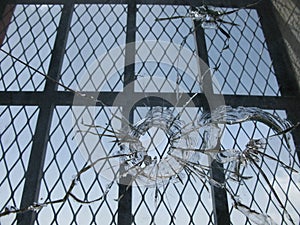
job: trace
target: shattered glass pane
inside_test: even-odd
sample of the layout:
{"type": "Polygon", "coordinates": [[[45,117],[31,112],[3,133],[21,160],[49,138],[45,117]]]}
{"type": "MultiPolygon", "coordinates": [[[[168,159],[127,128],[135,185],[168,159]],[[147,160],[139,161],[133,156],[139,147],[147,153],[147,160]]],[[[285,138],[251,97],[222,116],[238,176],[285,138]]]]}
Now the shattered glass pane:
{"type": "MultiPolygon", "coordinates": [[[[295,199],[300,191],[297,179],[291,178],[297,175],[300,168],[292,138],[288,140],[290,133],[276,135],[275,127],[285,129],[290,123],[284,119],[280,124],[277,119],[273,120],[273,117],[286,118],[284,111],[268,111],[273,115],[270,121],[276,121],[277,126],[267,126],[268,123],[255,121],[246,121],[241,124],[226,125],[222,139],[223,149],[229,149],[219,154],[220,157],[216,160],[224,160],[228,175],[227,186],[231,191],[230,192],[235,193],[240,196],[242,203],[261,214],[275,221],[282,221],[282,215],[285,215],[284,221],[289,221],[284,224],[292,224],[289,217],[296,223],[298,216],[298,210],[294,207],[298,205],[295,199]],[[242,160],[244,150],[254,161],[252,163],[242,160]],[[240,165],[238,177],[233,170],[237,169],[240,161],[240,165]],[[234,142],[226,141],[231,139],[235,140],[234,142]],[[232,162],[226,164],[227,159],[232,162]],[[279,205],[284,204],[284,209],[279,205]],[[261,174],[265,174],[268,180],[261,174]],[[259,154],[249,154],[256,152],[259,154]]],[[[233,223],[247,223],[241,220],[240,214],[231,208],[231,218],[233,223]]],[[[262,115],[267,115],[265,111],[262,115]]]]}
{"type": "MultiPolygon", "coordinates": [[[[221,9],[208,6],[194,7],[179,5],[137,5],[136,18],[127,15],[127,5],[119,4],[76,4],[74,10],[63,62],[59,91],[65,91],[66,87],[77,88],[84,93],[73,93],[92,101],[96,106],[72,106],[53,99],[54,108],[50,134],[45,136],[48,143],[44,168],[40,168],[43,174],[39,199],[23,209],[19,208],[30,143],[24,149],[18,145],[23,142],[23,121],[17,126],[12,122],[4,123],[1,135],[2,159],[0,163],[7,175],[2,175],[0,185],[4,191],[1,215],[11,214],[14,221],[16,212],[37,211],[36,224],[61,224],[65,223],[116,224],[118,215],[124,208],[118,206],[124,196],[119,192],[122,185],[129,185],[126,189],[132,199],[132,204],[127,213],[132,215],[132,224],[215,224],[213,216],[215,209],[212,188],[217,187],[227,193],[232,224],[277,224],[297,224],[299,219],[299,164],[296,147],[291,134],[297,127],[285,119],[285,111],[267,111],[254,107],[239,107],[221,106],[209,113],[203,112],[201,107],[210,108],[202,100],[203,94],[210,101],[204,90],[208,87],[213,93],[243,95],[280,96],[279,88],[258,14],[255,10],[246,7],[221,9]],[[133,86],[129,93],[123,81],[123,72],[126,53],[124,46],[129,18],[135,19],[136,37],[136,52],[134,64],[136,74],[131,74],[133,86]],[[96,100],[83,91],[99,92],[103,91],[112,93],[112,97],[124,95],[126,100],[119,105],[108,97],[109,107],[100,100],[96,100]],[[212,174],[212,160],[222,163],[221,172],[225,174],[225,181],[218,181],[212,174]],[[208,49],[208,60],[212,69],[206,65],[204,75],[197,72],[202,69],[197,57],[199,53],[205,55],[208,49]],[[212,77],[221,84],[210,83],[211,87],[204,85],[203,80],[212,70],[216,70],[212,77]],[[194,36],[197,22],[204,30],[205,40],[199,40],[194,36]],[[21,171],[20,181],[9,178],[15,171],[21,171]],[[137,106],[128,104],[128,100],[137,100],[133,96],[140,98],[137,106]],[[156,97],[154,105],[149,99],[152,93],[156,97]],[[123,178],[128,175],[132,180],[123,183],[123,178]],[[170,98],[159,101],[162,95],[170,98]],[[14,151],[21,157],[13,158],[14,151]],[[185,47],[191,54],[184,54],[185,47]]],[[[37,13],[29,13],[30,5],[19,5],[12,23],[17,31],[9,30],[4,47],[13,51],[20,49],[27,62],[45,74],[51,54],[43,48],[54,43],[53,28],[48,32],[47,41],[49,45],[37,46],[20,42],[15,45],[13,36],[20,38],[24,33],[24,25],[33,18],[50,18],[52,27],[57,28],[62,6],[35,6],[37,13]],[[37,54],[27,60],[28,52],[32,46],[37,54]],[[45,52],[45,60],[38,55],[45,52]],[[44,67],[37,60],[46,61],[44,67]]],[[[36,77],[19,79],[26,69],[16,66],[21,61],[14,61],[2,52],[6,66],[0,68],[4,78],[2,86],[6,90],[30,90],[39,91],[43,86],[46,75],[38,81],[36,77]],[[4,75],[9,71],[13,77],[4,75]],[[16,71],[18,79],[13,79],[16,71]]],[[[4,110],[4,118],[18,119],[24,110],[27,121],[36,120],[37,108],[30,116],[24,106],[15,116],[11,106],[4,110]]],[[[40,22],[30,28],[49,27],[40,22]]],[[[43,36],[44,30],[35,36],[28,32],[31,37],[43,36]]],[[[33,142],[36,134],[29,127],[33,142]]],[[[40,105],[34,99],[33,104],[40,105]]]]}
{"type": "MultiPolygon", "coordinates": [[[[136,154],[133,156],[125,157],[120,161],[128,166],[125,167],[129,174],[131,174],[139,185],[154,186],[161,185],[162,182],[167,182],[173,179],[177,179],[184,167],[184,163],[195,154],[192,150],[196,145],[196,139],[192,136],[194,131],[189,129],[183,121],[176,117],[170,109],[166,109],[159,107],[155,107],[149,110],[145,118],[132,126],[128,132],[131,141],[126,144],[127,140],[120,139],[121,148],[120,153],[127,152],[136,154]],[[161,129],[167,137],[168,146],[160,146],[164,149],[157,150],[162,153],[159,157],[153,157],[148,154],[148,149],[145,148],[140,140],[140,137],[154,127],[161,129]]],[[[159,143],[152,143],[159,148],[159,143]]],[[[152,139],[152,141],[157,141],[157,139],[152,139]]]]}
{"type": "MultiPolygon", "coordinates": [[[[289,129],[293,126],[288,121],[284,120],[277,116],[269,113],[257,108],[250,108],[242,107],[234,108],[221,106],[210,114],[198,114],[195,121],[185,124],[180,118],[181,113],[167,108],[159,107],[150,108],[142,119],[131,125],[129,124],[115,133],[115,137],[118,141],[120,148],[114,155],[121,155],[119,163],[125,165],[125,174],[120,174],[121,177],[129,174],[133,177],[134,183],[140,186],[160,188],[176,181],[182,181],[187,178],[181,174],[184,171],[190,171],[205,183],[207,181],[214,186],[225,188],[225,184],[220,183],[210,178],[207,173],[205,166],[199,163],[201,158],[208,155],[222,163],[231,165],[226,171],[230,179],[241,182],[246,182],[254,176],[243,175],[241,170],[248,165],[252,167],[260,162],[261,158],[265,158],[276,161],[288,170],[290,165],[264,152],[268,141],[276,137],[282,136],[286,146],[290,146],[289,144],[290,138],[287,138],[289,129]],[[215,149],[218,139],[221,135],[222,125],[231,125],[242,124],[249,121],[260,122],[273,130],[273,134],[257,139],[249,138],[248,142],[244,141],[244,149],[239,150],[234,148],[230,149],[219,150],[215,149]],[[161,146],[161,138],[156,139],[149,132],[152,128],[159,128],[165,135],[163,138],[169,139],[161,146]],[[159,153],[155,155],[150,154],[150,148],[139,140],[147,133],[150,137],[150,142],[159,153]],[[196,140],[196,134],[203,129],[203,142],[200,147],[196,140]],[[166,154],[161,154],[161,147],[166,154]],[[221,127],[217,126],[221,123],[221,127]]],[[[276,197],[277,205],[282,203],[278,196],[276,191],[269,185],[272,194],[276,197]]],[[[265,174],[262,170],[261,173],[265,174]]]]}

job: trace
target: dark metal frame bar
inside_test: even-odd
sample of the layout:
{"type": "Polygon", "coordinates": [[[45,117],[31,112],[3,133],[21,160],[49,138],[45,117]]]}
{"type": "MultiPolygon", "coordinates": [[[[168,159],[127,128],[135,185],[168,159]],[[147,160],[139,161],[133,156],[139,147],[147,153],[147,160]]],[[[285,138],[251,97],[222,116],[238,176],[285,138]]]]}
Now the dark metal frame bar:
{"type": "MultiPolygon", "coordinates": [[[[25,181],[20,208],[27,207],[34,202],[38,202],[38,200],[40,189],[41,179],[43,175],[43,169],[50,129],[55,103],[48,100],[37,103],[40,109],[36,130],[33,139],[33,143],[28,166],[25,176],[25,181]]],[[[73,4],[66,3],[63,8],[60,23],[57,31],[55,43],[49,68],[48,75],[55,80],[59,80],[68,34],[69,29],[73,12],[73,4]]],[[[36,217],[36,212],[32,211],[26,211],[28,212],[17,214],[17,225],[23,225],[34,224],[36,217]]],[[[57,91],[57,84],[47,79],[43,94],[46,98],[51,93],[57,91]]]]}
{"type": "MultiPolygon", "coordinates": [[[[134,92],[133,86],[131,85],[135,78],[135,64],[132,62],[135,62],[135,46],[134,41],[135,43],[136,25],[136,16],[137,8],[135,0],[133,0],[128,3],[127,22],[125,56],[124,81],[124,91],[132,93],[134,92]]],[[[131,225],[133,219],[131,207],[132,207],[132,179],[133,179],[131,175],[127,174],[125,177],[121,177],[119,183],[119,192],[118,213],[118,224],[131,225]]],[[[124,117],[128,119],[129,122],[133,123],[133,115],[130,108],[129,108],[125,104],[122,108],[122,113],[124,117]]],[[[121,168],[120,174],[124,173],[126,172],[124,168],[125,165],[121,165],[120,170],[121,168]]]]}
{"type": "MultiPolygon", "coordinates": [[[[149,4],[170,5],[186,5],[195,6],[202,5],[202,1],[196,0],[173,0],[169,1],[159,0],[146,0],[148,1],[140,0],[136,0],[135,3],[138,4],[149,4]]],[[[246,0],[242,1],[230,0],[205,0],[205,4],[223,7],[243,7],[247,5],[252,4],[257,2],[257,0],[246,0]]],[[[130,4],[131,0],[69,0],[69,3],[78,4],[130,4]]],[[[35,0],[34,2],[29,0],[9,0],[7,1],[11,4],[64,4],[66,0],[35,0]]]]}
{"type": "MultiPolygon", "coordinates": [[[[275,72],[282,96],[281,98],[286,99],[293,95],[293,100],[287,104],[286,110],[288,118],[294,123],[299,122],[300,118],[300,109],[299,105],[300,93],[300,89],[299,84],[297,80],[295,72],[293,69],[284,40],[283,36],[280,30],[279,23],[273,21],[276,20],[276,11],[272,4],[270,0],[266,0],[259,4],[257,9],[261,22],[269,52],[272,60],[275,72]]],[[[294,142],[298,151],[298,158],[300,161],[300,153],[299,149],[300,143],[300,129],[296,129],[293,133],[294,142]]],[[[275,103],[274,106],[278,106],[275,103]]]]}
{"type": "MultiPolygon", "coordinates": [[[[76,102],[74,102],[74,93],[62,91],[49,93],[46,97],[42,92],[31,92],[25,91],[23,92],[11,91],[9,92],[0,92],[0,105],[37,105],[43,101],[50,101],[57,105],[95,105],[95,102],[86,98],[82,97],[81,100],[77,95],[76,102]]],[[[234,95],[221,95],[224,97],[226,105],[230,105],[233,107],[241,106],[242,105],[246,107],[254,107],[254,106],[266,109],[274,109],[275,105],[276,109],[283,110],[287,110],[292,108],[294,112],[299,112],[300,108],[299,104],[294,104],[299,100],[299,96],[256,96],[234,95]]],[[[101,96],[98,92],[83,92],[88,95],[96,97],[107,106],[112,106],[113,103],[116,97],[121,95],[124,93],[118,92],[101,92],[101,96]]],[[[193,102],[196,107],[201,107],[207,99],[203,93],[198,93],[193,102]]],[[[164,93],[164,99],[176,99],[176,93],[164,93]]],[[[143,93],[133,93],[132,97],[135,99],[141,99],[144,97],[143,93]]],[[[148,92],[149,96],[154,96],[161,97],[160,93],[148,92]]],[[[181,106],[186,102],[185,96],[179,101],[178,105],[181,106]]],[[[138,103],[137,102],[137,106],[143,106],[146,100],[138,103]]],[[[214,94],[215,98],[219,98],[222,96],[218,94],[214,94]]],[[[196,93],[190,93],[189,96],[192,96],[196,93]]]]}
{"type": "MultiPolygon", "coordinates": [[[[223,225],[230,225],[230,217],[228,205],[227,194],[226,190],[224,188],[218,187],[211,185],[213,204],[214,220],[214,224],[223,225]]],[[[197,51],[198,56],[202,60],[208,65],[209,65],[208,53],[207,48],[205,41],[205,33],[198,21],[194,21],[194,27],[197,28],[195,31],[197,51]]],[[[207,99],[209,106],[205,104],[204,109],[206,111],[210,111],[215,109],[222,104],[216,96],[213,91],[213,85],[212,81],[211,76],[205,76],[203,80],[203,91],[206,96],[210,96],[211,99],[207,99]]],[[[210,175],[212,179],[218,182],[223,183],[225,182],[225,176],[223,168],[223,165],[219,163],[214,160],[210,162],[211,167],[210,170],[210,175]]],[[[217,150],[221,148],[220,143],[216,146],[217,150]]],[[[201,75],[205,75],[206,71],[201,71],[201,75]]]]}
{"type": "MultiPolygon", "coordinates": [[[[283,109],[287,110],[288,116],[295,124],[299,118],[300,107],[297,103],[300,95],[294,71],[292,71],[286,48],[278,26],[274,21],[275,13],[270,0],[264,0],[257,7],[270,53],[281,90],[282,96],[278,97],[266,96],[249,96],[227,95],[224,96],[226,104],[233,106],[255,106],[267,109],[283,109]]],[[[57,91],[57,84],[47,80],[44,92],[0,92],[0,105],[36,105],[40,107],[39,117],[28,167],[21,205],[21,207],[28,206],[37,200],[39,193],[41,177],[53,111],[55,105],[74,105],[73,99],[74,93],[63,91],[57,91]]],[[[65,47],[73,10],[73,4],[77,3],[88,4],[86,3],[128,4],[128,10],[126,43],[130,43],[135,41],[136,21],[136,4],[146,4],[199,5],[202,1],[194,0],[190,1],[184,0],[175,0],[171,1],[159,0],[150,0],[145,3],[143,0],[72,0],[68,1],[64,0],[8,0],[0,4],[2,10],[8,4],[64,4],[63,11],[60,22],[49,68],[48,75],[57,80],[59,79],[61,67],[64,56],[65,47]]],[[[123,196],[119,202],[118,220],[118,224],[131,224],[132,220],[131,209],[131,196],[132,192],[130,187],[119,185],[119,196],[123,196]]],[[[228,211],[227,196],[220,190],[214,188],[215,214],[215,224],[230,225],[230,216],[228,211]]],[[[128,87],[129,84],[134,81],[134,65],[127,62],[134,62],[135,50],[131,46],[126,49],[125,55],[124,82],[124,87],[128,87]]],[[[241,7],[258,1],[254,0],[241,1],[231,0],[206,0],[205,2],[210,5],[229,7],[241,7]]],[[[105,92],[100,94],[95,92],[86,92],[86,94],[98,97],[107,106],[112,105],[116,96],[122,94],[117,92],[105,92]]],[[[198,53],[200,57],[207,60],[203,31],[196,31],[198,53]]],[[[33,224],[36,216],[35,212],[28,212],[17,216],[18,224],[33,224]]],[[[204,94],[198,94],[194,100],[195,106],[202,107],[209,107],[204,94]]],[[[165,100],[174,99],[175,93],[148,93],[152,96],[163,97],[165,100]]],[[[124,114],[132,122],[132,109],[123,108],[124,114]]],[[[300,140],[300,133],[299,129],[294,132],[294,138],[297,146],[300,140]]],[[[212,171],[214,179],[223,179],[219,171],[212,171]]],[[[130,94],[135,95],[134,99],[142,99],[143,93],[135,93],[132,89],[130,94]]],[[[82,101],[75,101],[79,105],[87,105],[87,99],[83,97],[82,101]]],[[[134,106],[143,106],[143,99],[134,106]]],[[[187,100],[183,99],[178,105],[183,105],[187,100]]],[[[209,92],[216,97],[220,96],[212,94],[211,86],[209,92]]],[[[94,100],[89,103],[94,106],[94,100]]],[[[155,102],[150,103],[155,105],[155,102]]]]}

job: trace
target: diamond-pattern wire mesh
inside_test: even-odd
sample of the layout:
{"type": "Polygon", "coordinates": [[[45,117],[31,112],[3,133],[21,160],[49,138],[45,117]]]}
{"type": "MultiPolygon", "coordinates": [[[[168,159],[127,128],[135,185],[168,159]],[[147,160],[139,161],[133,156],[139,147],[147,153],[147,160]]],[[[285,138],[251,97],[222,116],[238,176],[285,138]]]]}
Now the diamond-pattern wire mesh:
{"type": "MultiPolygon", "coordinates": [[[[0,166],[1,170],[0,181],[0,200],[1,204],[0,209],[2,212],[6,206],[18,206],[21,200],[24,183],[24,175],[27,169],[30,152],[31,152],[32,140],[35,130],[39,109],[35,106],[0,106],[0,118],[6,118],[1,120],[0,129],[0,144],[1,148],[0,157],[0,166]]],[[[8,224],[13,224],[15,220],[15,216],[9,216],[2,221],[8,224]]]]}
{"type": "MultiPolygon", "coordinates": [[[[63,66],[61,82],[70,87],[84,91],[119,91],[123,90],[122,73],[124,57],[124,50],[116,50],[113,59],[106,55],[102,62],[97,57],[125,44],[126,20],[126,5],[76,5],[74,12],[63,66]],[[93,62],[105,68],[101,71],[94,71],[93,62]],[[100,76],[108,73],[112,74],[109,80],[100,76]]],[[[263,95],[280,95],[272,66],[257,14],[254,10],[241,10],[237,13],[225,18],[240,23],[238,27],[225,26],[230,32],[229,49],[222,51],[224,37],[219,31],[205,30],[208,53],[211,67],[220,62],[220,68],[214,75],[220,84],[222,94],[263,95]]],[[[90,129],[82,124],[81,118],[74,122],[71,117],[75,114],[70,107],[60,106],[55,108],[48,145],[39,201],[50,200],[62,197],[75,174],[92,159],[97,157],[98,148],[105,149],[105,155],[110,153],[118,146],[97,136],[97,144],[92,146],[86,144],[90,137],[83,131],[76,134],[76,131],[90,129]],[[86,151],[91,154],[88,160],[86,151]],[[74,135],[80,139],[73,138],[74,135]]],[[[214,224],[213,218],[211,193],[202,184],[186,174],[186,183],[166,184],[158,190],[158,201],[154,200],[155,189],[138,187],[134,187],[132,212],[134,224],[209,224],[214,224]]],[[[40,6],[32,5],[18,5],[7,33],[3,48],[44,73],[47,72],[61,9],[59,5],[40,6]],[[23,32],[28,35],[28,41],[15,42],[23,36],[23,32]],[[37,32],[29,31],[37,28],[37,32]]],[[[16,167],[24,175],[27,166],[31,141],[27,136],[33,137],[38,111],[38,107],[20,106],[2,107],[1,118],[11,118],[1,133],[1,165],[5,167],[6,175],[0,183],[10,197],[5,197],[2,209],[7,205],[19,206],[21,198],[24,176],[16,181],[12,177],[16,167]],[[9,147],[3,145],[3,139],[10,128],[14,131],[14,144],[9,147]],[[24,160],[7,159],[17,149],[17,154],[24,155],[24,160]],[[25,141],[21,140],[23,131],[28,130],[25,141]],[[23,122],[9,122],[19,120],[23,122]]],[[[88,205],[82,205],[71,200],[64,203],[43,208],[38,214],[36,224],[100,224],[117,224],[118,188],[115,182],[105,200],[88,205]]],[[[193,27],[190,19],[154,23],[155,17],[187,14],[188,6],[169,6],[139,5],[137,15],[137,41],[158,39],[167,42],[172,41],[179,45],[193,27]]],[[[136,64],[137,79],[135,83],[135,91],[146,92],[160,92],[175,91],[174,84],[177,75],[176,64],[183,60],[189,65],[190,59],[179,58],[179,62],[175,57],[170,60],[174,65],[161,65],[155,61],[161,59],[152,53],[142,55],[142,51],[137,49],[136,61],[142,61],[154,58],[155,62],[136,64]],[[159,83],[153,79],[149,79],[149,75],[162,77],[165,82],[159,83]],[[143,83],[139,80],[146,77],[147,81],[143,83]]],[[[278,219],[279,224],[290,224],[281,217],[283,213],[272,193],[256,170],[250,166],[244,170],[255,177],[241,185],[229,181],[229,188],[241,195],[241,199],[259,211],[266,212],[278,219]]],[[[36,91],[43,90],[44,79],[36,74],[28,75],[31,71],[2,53],[4,59],[1,63],[1,90],[36,91]]],[[[290,171],[280,167],[277,162],[272,165],[268,160],[263,160],[261,164],[267,174],[297,221],[299,217],[297,204],[294,200],[299,191],[297,178],[291,179],[290,171]],[[285,200],[285,194],[289,194],[289,199],[285,200]]],[[[270,132],[266,127],[257,123],[237,126],[227,126],[225,134],[225,147],[243,148],[244,140],[256,135],[264,136],[270,132]]],[[[99,175],[99,171],[90,170],[76,186],[75,192],[79,197],[89,200],[103,192],[108,181],[99,175]]],[[[104,126],[111,122],[111,112],[100,107],[91,109],[84,107],[78,107],[79,115],[87,114],[86,124],[97,122],[104,126]],[[96,117],[91,111],[96,110],[96,117]]],[[[273,144],[268,150],[273,155],[282,157],[288,162],[287,149],[281,142],[273,144]]],[[[182,76],[181,89],[185,92],[199,92],[199,88],[193,79],[182,76]]],[[[246,224],[253,224],[233,208],[229,202],[232,224],[236,224],[244,220],[246,224]]],[[[194,36],[189,35],[184,46],[195,52],[194,36]]],[[[187,108],[185,118],[186,122],[193,120],[194,111],[187,108]]],[[[138,120],[144,116],[138,109],[134,119],[138,120]]],[[[189,68],[181,68],[180,74],[189,73],[189,68]]],[[[164,55],[168,51],[162,51],[162,45],[155,45],[164,55]]],[[[8,217],[9,222],[13,223],[15,217],[8,217]]],[[[215,86],[216,93],[221,92],[215,86]]]]}
{"type": "MultiPolygon", "coordinates": [[[[81,119],[88,125],[96,124],[105,126],[105,123],[111,119],[110,110],[115,110],[101,107],[78,107],[61,106],[56,107],[51,128],[41,188],[40,198],[44,200],[61,199],[67,191],[72,179],[83,167],[101,157],[110,155],[113,149],[117,148],[116,144],[113,144],[104,138],[100,138],[101,132],[99,130],[99,136],[89,133],[89,127],[82,124],[81,119]]],[[[83,224],[99,224],[100,222],[104,224],[116,224],[117,208],[118,186],[115,182],[104,200],[87,205],[83,205],[77,202],[70,200],[62,204],[50,206],[39,212],[36,224],[70,224],[74,223],[83,224]]],[[[113,179],[104,175],[107,166],[101,164],[83,175],[77,185],[73,193],[80,199],[90,201],[99,197],[106,189],[106,185],[113,179]]]]}
{"type": "Polygon", "coordinates": [[[76,5],[75,7],[71,25],[63,68],[60,82],[65,85],[75,90],[86,91],[122,91],[123,85],[122,69],[124,68],[124,51],[126,32],[126,27],[127,9],[125,5],[99,5],[93,4],[91,5],[76,5]]]}
{"type": "MultiPolygon", "coordinates": [[[[192,175],[184,171],[181,176],[182,176],[183,184],[179,181],[175,182],[166,182],[156,187],[159,189],[153,188],[147,188],[137,185],[133,190],[133,206],[134,224],[213,224],[212,215],[212,203],[210,193],[200,180],[195,179],[192,175]]],[[[179,107],[171,109],[176,113],[182,112],[181,120],[186,124],[193,124],[197,121],[197,116],[203,112],[198,108],[194,108],[188,107],[184,109],[179,107]]],[[[136,123],[146,116],[145,115],[149,109],[148,107],[138,107],[135,112],[134,117],[136,123]]],[[[157,147],[151,144],[147,150],[150,152],[153,148],[161,154],[162,146],[157,147]]],[[[200,160],[203,165],[208,165],[207,157],[203,156],[200,160]]],[[[196,140],[202,140],[204,134],[197,133],[196,140]]],[[[149,143],[155,139],[154,135],[148,134],[152,139],[149,143]]],[[[204,143],[200,141],[199,148],[203,148],[204,143]]],[[[144,139],[143,145],[147,146],[147,138],[144,139]]],[[[156,141],[156,143],[161,141],[163,145],[162,137],[158,137],[160,141],[156,141]]],[[[163,156],[166,157],[167,154],[163,156]]]]}
{"type": "MultiPolygon", "coordinates": [[[[278,224],[290,224],[286,216],[284,216],[283,210],[276,199],[272,190],[268,185],[261,172],[252,165],[248,165],[243,170],[243,176],[249,176],[254,177],[248,180],[245,180],[240,183],[228,180],[228,187],[239,196],[242,201],[253,209],[259,212],[263,212],[271,216],[276,221],[282,221],[278,224]]],[[[269,181],[284,205],[284,208],[288,210],[294,220],[297,221],[299,217],[299,204],[296,197],[300,190],[297,182],[297,176],[292,175],[290,170],[282,166],[279,162],[272,160],[267,157],[262,157],[258,164],[260,168],[266,175],[269,181]]],[[[262,138],[271,136],[275,132],[265,125],[259,122],[247,122],[241,125],[231,125],[226,128],[222,137],[225,140],[230,140],[228,141],[222,141],[223,145],[222,147],[226,149],[245,149],[245,141],[254,138],[262,138]]],[[[272,157],[279,159],[299,171],[299,162],[293,160],[298,158],[296,151],[290,152],[283,138],[277,137],[270,137],[267,142],[267,146],[264,152],[272,157]]],[[[239,216],[240,212],[238,212],[229,204],[231,216],[231,223],[234,224],[240,223],[247,224],[253,224],[246,217],[242,218],[239,216]]],[[[282,117],[285,118],[286,116],[284,111],[274,110],[273,113],[282,117]]]]}
{"type": "MultiPolygon", "coordinates": [[[[14,10],[13,16],[7,30],[4,42],[1,47],[5,51],[9,52],[16,57],[29,64],[41,72],[47,75],[51,55],[56,35],[56,31],[60,17],[62,7],[59,5],[17,5],[14,10]]],[[[0,74],[0,89],[7,91],[42,91],[44,87],[45,82],[44,78],[20,63],[10,59],[12,58],[1,51],[0,74]]]]}
{"type": "Polygon", "coordinates": [[[189,7],[185,6],[157,5],[137,5],[137,33],[136,37],[137,43],[144,41],[137,46],[136,61],[135,70],[137,75],[137,79],[135,83],[135,90],[141,92],[169,92],[176,91],[176,84],[178,75],[184,74],[179,82],[181,92],[200,92],[200,88],[195,75],[198,63],[193,54],[197,54],[193,35],[187,36],[193,28],[192,20],[174,20],[158,22],[154,20],[159,17],[163,17],[185,15],[188,13],[189,7]],[[181,56],[181,53],[187,51],[190,53],[187,58],[181,56]]]}
{"type": "MultiPolygon", "coordinates": [[[[226,37],[219,31],[206,29],[205,32],[210,66],[220,67],[213,75],[218,82],[218,86],[214,85],[214,93],[246,95],[273,96],[279,96],[279,86],[276,80],[275,74],[270,56],[268,50],[260,21],[256,10],[252,9],[241,9],[238,12],[224,16],[224,20],[236,23],[239,25],[238,26],[234,26],[223,24],[221,26],[230,33],[229,48],[222,51],[226,37]]],[[[233,9],[227,9],[228,11],[233,9]]]]}

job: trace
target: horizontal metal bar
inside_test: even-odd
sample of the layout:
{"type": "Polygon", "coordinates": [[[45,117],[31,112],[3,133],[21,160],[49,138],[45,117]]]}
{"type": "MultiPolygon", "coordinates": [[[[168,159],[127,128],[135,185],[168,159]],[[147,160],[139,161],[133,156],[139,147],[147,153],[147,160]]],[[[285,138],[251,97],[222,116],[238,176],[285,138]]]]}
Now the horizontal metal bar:
{"type": "MultiPolygon", "coordinates": [[[[9,92],[0,92],[0,105],[38,105],[43,101],[50,101],[56,105],[95,105],[96,103],[94,99],[99,99],[98,105],[101,101],[107,106],[113,105],[117,96],[125,101],[128,97],[125,93],[119,92],[81,92],[81,94],[75,97],[73,92],[59,91],[46,94],[43,92],[22,92],[13,91],[9,92]],[[84,95],[85,97],[79,96],[84,95]]],[[[296,109],[300,108],[298,103],[300,98],[299,96],[256,96],[234,95],[221,95],[215,94],[214,97],[219,98],[224,97],[226,104],[234,107],[241,106],[247,106],[249,107],[254,106],[266,109],[286,109],[292,106],[296,109]]],[[[141,93],[136,92],[131,94],[131,99],[138,100],[136,105],[143,105],[148,103],[146,99],[151,97],[155,98],[165,99],[165,101],[174,102],[174,98],[176,101],[176,93],[156,93],[158,92],[141,93]]],[[[205,95],[203,93],[199,93],[193,100],[195,106],[203,106],[206,99],[205,95]]],[[[187,94],[184,94],[177,105],[180,106],[184,105],[190,97],[194,95],[194,93],[187,94]]],[[[151,104],[161,104],[157,101],[151,101],[151,104]]],[[[124,102],[119,104],[123,105],[127,103],[124,102]]]]}
{"type": "Polygon", "coordinates": [[[10,92],[0,92],[0,105],[41,105],[44,101],[51,102],[56,105],[95,105],[95,101],[91,98],[98,98],[106,104],[104,105],[111,105],[112,100],[115,98],[118,93],[111,92],[101,93],[101,95],[97,92],[85,92],[81,94],[89,97],[82,97],[78,96],[74,101],[75,94],[71,92],[63,91],[52,92],[46,94],[43,92],[18,92],[12,91],[10,92]]]}
{"type": "MultiPolygon", "coordinates": [[[[9,0],[9,4],[63,4],[67,2],[71,2],[77,4],[127,4],[132,0],[71,0],[33,0],[9,0]]],[[[203,4],[202,1],[196,0],[146,0],[148,1],[140,0],[136,0],[137,5],[138,4],[147,4],[170,5],[185,5],[198,6],[203,4]]],[[[244,1],[236,0],[205,0],[205,4],[207,5],[211,5],[223,7],[243,7],[247,5],[252,4],[257,2],[257,0],[242,0],[244,1]]]]}

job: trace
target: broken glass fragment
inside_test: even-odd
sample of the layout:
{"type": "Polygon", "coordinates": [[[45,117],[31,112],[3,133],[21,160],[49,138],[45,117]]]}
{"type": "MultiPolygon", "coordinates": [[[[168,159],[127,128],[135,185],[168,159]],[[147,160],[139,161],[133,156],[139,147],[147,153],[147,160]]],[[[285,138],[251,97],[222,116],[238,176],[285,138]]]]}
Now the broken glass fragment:
{"type": "Polygon", "coordinates": [[[261,213],[258,212],[239,202],[236,202],[235,207],[237,209],[245,215],[249,220],[253,222],[257,225],[277,225],[277,223],[268,215],[261,213]]]}
{"type": "Polygon", "coordinates": [[[183,175],[180,175],[183,169],[183,165],[182,162],[188,162],[190,158],[194,155],[194,151],[189,150],[194,148],[197,142],[192,131],[186,128],[185,123],[174,115],[172,110],[159,107],[155,107],[148,111],[148,112],[144,118],[130,127],[126,128],[128,134],[133,141],[129,143],[125,141],[120,141],[121,147],[120,153],[128,152],[135,153],[127,157],[126,156],[121,158],[121,164],[124,164],[126,169],[130,175],[132,175],[139,184],[139,185],[154,186],[161,184],[164,182],[177,181],[183,175]],[[166,145],[159,146],[159,143],[156,143],[156,139],[150,135],[151,141],[149,142],[154,145],[157,152],[156,156],[150,155],[149,148],[148,146],[144,146],[140,139],[144,135],[152,128],[158,128],[162,130],[167,138],[166,145]]]}

